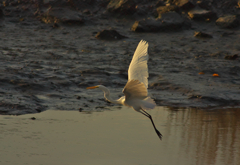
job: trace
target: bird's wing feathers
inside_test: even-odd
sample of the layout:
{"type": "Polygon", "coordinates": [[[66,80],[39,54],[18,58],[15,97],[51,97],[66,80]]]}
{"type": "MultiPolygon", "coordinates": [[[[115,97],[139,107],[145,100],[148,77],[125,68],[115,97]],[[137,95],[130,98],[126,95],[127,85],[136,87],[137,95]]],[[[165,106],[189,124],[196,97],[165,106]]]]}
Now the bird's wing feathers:
{"type": "Polygon", "coordinates": [[[148,60],[148,44],[146,41],[142,40],[141,40],[138,45],[136,49],[129,67],[128,72],[128,81],[133,80],[138,80],[144,84],[146,89],[147,87],[148,89],[148,75],[149,77],[148,70],[147,62],[148,60]]]}
{"type": "Polygon", "coordinates": [[[155,101],[149,97],[148,98],[148,93],[146,88],[145,85],[137,80],[129,80],[123,90],[123,92],[125,96],[125,105],[133,107],[133,109],[137,110],[137,111],[142,108],[143,109],[145,110],[154,109],[156,105],[155,101]]]}
{"type": "Polygon", "coordinates": [[[145,40],[141,40],[138,45],[136,49],[129,67],[128,72],[128,81],[123,90],[123,92],[125,96],[125,105],[131,106],[134,109],[138,111],[140,109],[153,109],[156,105],[154,101],[154,100],[149,97],[148,96],[148,90],[147,92],[148,84],[148,75],[149,77],[148,70],[147,62],[148,60],[148,44],[145,40]]]}
{"type": "Polygon", "coordinates": [[[132,80],[128,81],[123,90],[123,92],[125,96],[125,100],[128,101],[126,100],[137,99],[144,99],[146,98],[148,94],[147,89],[143,83],[142,83],[138,80],[132,80]]]}
{"type": "Polygon", "coordinates": [[[155,101],[149,97],[145,98],[147,99],[142,100],[140,106],[141,104],[141,108],[145,110],[154,109],[156,105],[155,101]]]}

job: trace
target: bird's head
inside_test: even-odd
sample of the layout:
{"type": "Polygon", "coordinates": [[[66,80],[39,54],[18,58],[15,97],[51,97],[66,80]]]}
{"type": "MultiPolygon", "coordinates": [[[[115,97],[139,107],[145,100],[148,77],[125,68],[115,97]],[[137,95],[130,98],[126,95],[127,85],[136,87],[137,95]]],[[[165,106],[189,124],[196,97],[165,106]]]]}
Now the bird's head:
{"type": "Polygon", "coordinates": [[[99,85],[95,86],[88,87],[85,89],[94,89],[99,88],[99,85]]]}
{"type": "Polygon", "coordinates": [[[111,92],[104,86],[102,85],[98,85],[96,86],[87,87],[86,89],[99,89],[103,91],[105,92],[103,93],[107,93],[106,94],[111,92]]]}
{"type": "Polygon", "coordinates": [[[85,89],[99,89],[103,90],[107,88],[106,87],[102,85],[99,85],[95,86],[88,87],[85,89]]]}

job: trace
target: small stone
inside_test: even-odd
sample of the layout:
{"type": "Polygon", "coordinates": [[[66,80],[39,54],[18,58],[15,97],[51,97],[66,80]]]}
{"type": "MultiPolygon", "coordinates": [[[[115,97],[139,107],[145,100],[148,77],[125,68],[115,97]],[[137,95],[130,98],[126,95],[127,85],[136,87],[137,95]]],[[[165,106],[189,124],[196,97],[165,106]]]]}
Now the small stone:
{"type": "Polygon", "coordinates": [[[232,32],[225,32],[221,34],[222,37],[231,36],[229,35],[234,35],[236,33],[232,32]]]}
{"type": "Polygon", "coordinates": [[[79,108],[79,112],[82,112],[83,110],[83,108],[79,108]]]}
{"type": "Polygon", "coordinates": [[[92,13],[87,9],[86,9],[81,13],[87,14],[88,15],[92,13]]]}
{"type": "Polygon", "coordinates": [[[128,14],[134,14],[136,11],[136,6],[137,4],[135,0],[111,0],[108,5],[107,8],[108,11],[113,13],[128,14]]]}
{"type": "Polygon", "coordinates": [[[56,8],[49,8],[46,12],[42,14],[41,18],[42,22],[47,23],[61,23],[70,25],[74,24],[76,25],[85,23],[84,22],[84,20],[80,13],[77,11],[72,10],[68,9],[55,7],[56,8]]]}
{"type": "Polygon", "coordinates": [[[198,7],[199,8],[195,8],[188,12],[188,16],[192,19],[197,20],[205,20],[214,19],[216,16],[216,14],[211,11],[203,9],[202,9],[198,7]]]}
{"type": "Polygon", "coordinates": [[[161,6],[165,6],[166,5],[165,2],[161,1],[163,0],[158,0],[156,4],[154,5],[157,7],[161,6]]]}
{"type": "Polygon", "coordinates": [[[136,22],[132,25],[131,30],[137,32],[143,32],[147,31],[145,28],[144,24],[143,26],[142,23],[139,21],[134,21],[136,22]]]}
{"type": "Polygon", "coordinates": [[[53,28],[58,28],[60,26],[56,23],[53,23],[53,28]]]}
{"type": "Polygon", "coordinates": [[[169,12],[159,15],[158,19],[145,19],[138,21],[135,22],[132,26],[131,30],[137,32],[153,32],[168,31],[172,31],[181,30],[181,28],[187,24],[181,15],[176,12],[172,11],[174,12],[169,12]]]}
{"type": "Polygon", "coordinates": [[[175,5],[177,5],[180,9],[185,10],[189,10],[195,7],[195,5],[189,0],[175,0],[175,5]]]}
{"type": "Polygon", "coordinates": [[[199,31],[195,32],[194,35],[195,37],[206,38],[213,38],[212,35],[199,31]]]}
{"type": "Polygon", "coordinates": [[[162,14],[165,13],[172,11],[176,11],[178,8],[178,7],[174,5],[171,5],[167,6],[161,6],[156,9],[156,10],[159,16],[160,15],[162,14]]]}
{"type": "Polygon", "coordinates": [[[232,60],[234,60],[238,58],[238,55],[236,54],[232,55],[227,55],[223,58],[225,59],[232,60]]]}
{"type": "Polygon", "coordinates": [[[239,21],[235,15],[226,15],[228,16],[221,17],[216,20],[216,25],[217,25],[222,28],[231,28],[238,27],[239,25],[239,21]]]}
{"type": "Polygon", "coordinates": [[[99,39],[106,40],[119,40],[124,38],[128,38],[120,34],[115,30],[102,30],[102,31],[97,33],[95,37],[99,39]]]}

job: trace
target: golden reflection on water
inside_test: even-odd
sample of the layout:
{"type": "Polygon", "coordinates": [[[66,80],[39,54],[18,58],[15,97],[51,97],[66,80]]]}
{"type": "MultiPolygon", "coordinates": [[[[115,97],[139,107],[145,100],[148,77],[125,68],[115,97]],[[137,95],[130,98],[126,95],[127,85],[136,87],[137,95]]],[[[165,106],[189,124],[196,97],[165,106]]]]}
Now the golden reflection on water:
{"type": "Polygon", "coordinates": [[[208,165],[213,164],[233,164],[240,163],[240,109],[231,109],[211,110],[181,109],[167,108],[170,112],[167,121],[167,132],[173,129],[178,129],[175,127],[179,127],[181,133],[179,138],[181,138],[180,145],[179,150],[180,148],[179,155],[182,151],[190,156],[195,156],[196,161],[196,165],[200,165],[204,164],[208,165]]]}
{"type": "Polygon", "coordinates": [[[50,110],[37,114],[32,114],[17,116],[0,116],[0,139],[1,143],[0,152],[0,164],[8,165],[17,164],[38,164],[65,165],[70,163],[72,165],[87,164],[94,165],[131,165],[148,165],[152,164],[157,165],[238,165],[240,161],[240,109],[205,110],[195,109],[181,109],[175,108],[157,107],[149,112],[152,116],[156,126],[163,135],[163,139],[161,142],[155,132],[149,119],[127,107],[119,108],[115,107],[111,107],[111,111],[95,112],[88,114],[82,113],[75,111],[64,111],[50,110]],[[30,120],[34,116],[37,120],[30,120]]]}

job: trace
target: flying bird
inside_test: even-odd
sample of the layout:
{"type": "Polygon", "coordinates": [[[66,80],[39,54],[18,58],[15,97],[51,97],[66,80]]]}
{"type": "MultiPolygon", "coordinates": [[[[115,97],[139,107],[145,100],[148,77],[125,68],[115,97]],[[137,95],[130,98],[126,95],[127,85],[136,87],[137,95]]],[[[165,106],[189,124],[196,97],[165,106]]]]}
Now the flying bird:
{"type": "Polygon", "coordinates": [[[144,115],[150,119],[155,131],[160,139],[162,139],[162,134],[157,130],[150,114],[146,112],[146,110],[153,109],[154,109],[156,105],[155,101],[148,96],[148,78],[149,76],[148,71],[148,67],[147,62],[149,57],[148,54],[148,44],[145,40],[141,40],[138,45],[136,49],[131,62],[129,66],[128,73],[128,81],[124,88],[122,92],[125,96],[122,97],[114,101],[111,97],[110,92],[108,88],[102,85],[93,86],[91,87],[87,87],[87,89],[99,89],[103,91],[105,99],[112,103],[119,104],[121,104],[132,108],[136,111],[144,115]]]}

